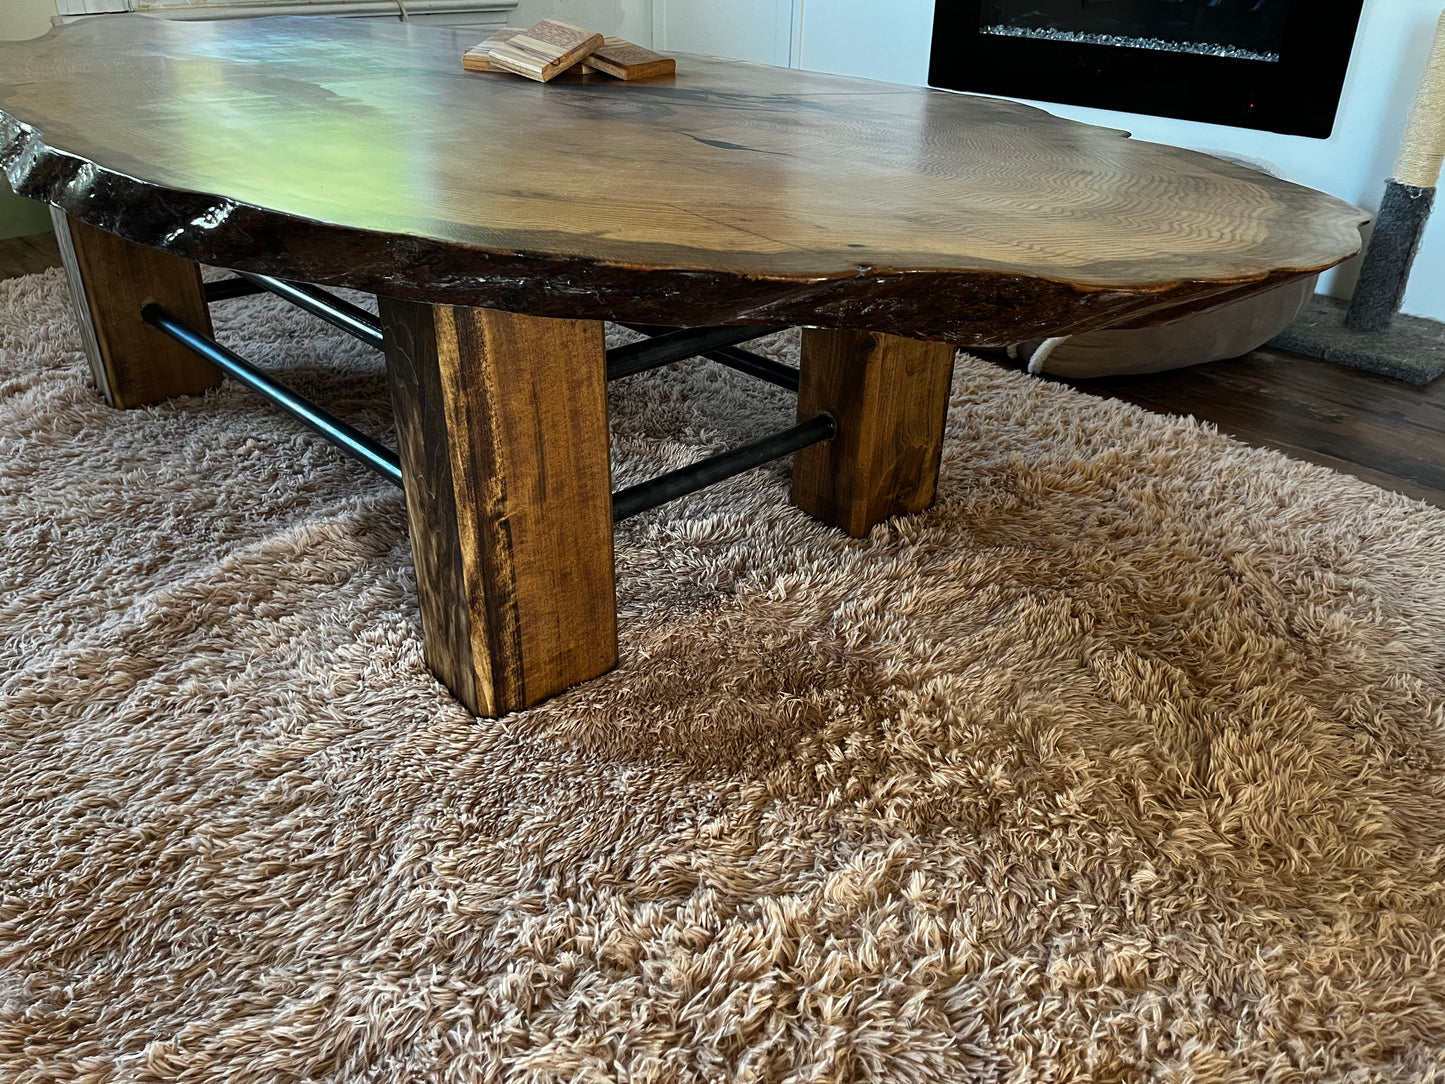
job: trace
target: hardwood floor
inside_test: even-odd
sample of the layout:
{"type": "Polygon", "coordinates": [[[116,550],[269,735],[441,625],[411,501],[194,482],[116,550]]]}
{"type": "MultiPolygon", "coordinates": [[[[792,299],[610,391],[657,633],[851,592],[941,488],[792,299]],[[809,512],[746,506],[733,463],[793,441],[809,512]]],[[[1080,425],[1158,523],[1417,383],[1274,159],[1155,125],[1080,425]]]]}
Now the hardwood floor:
{"type": "Polygon", "coordinates": [[[0,279],[18,277],[42,271],[61,264],[59,249],[54,234],[49,232],[36,235],[0,240],[0,279]]]}
{"type": "MultiPolygon", "coordinates": [[[[1445,377],[1423,387],[1277,351],[1261,350],[1238,359],[1159,374],[1069,382],[1089,394],[1121,399],[1160,413],[1191,414],[1244,441],[1338,470],[1440,507],[1445,507],[1445,377]]],[[[59,252],[50,233],[0,241],[0,279],[32,273],[60,264],[59,252]]]]}
{"type": "Polygon", "coordinates": [[[1158,412],[1194,415],[1251,444],[1273,448],[1291,456],[1342,471],[1440,507],[1445,507],[1445,377],[1423,387],[1362,371],[1263,348],[1241,358],[1152,375],[1073,382],[1076,387],[1093,394],[1122,399],[1158,412]]]}

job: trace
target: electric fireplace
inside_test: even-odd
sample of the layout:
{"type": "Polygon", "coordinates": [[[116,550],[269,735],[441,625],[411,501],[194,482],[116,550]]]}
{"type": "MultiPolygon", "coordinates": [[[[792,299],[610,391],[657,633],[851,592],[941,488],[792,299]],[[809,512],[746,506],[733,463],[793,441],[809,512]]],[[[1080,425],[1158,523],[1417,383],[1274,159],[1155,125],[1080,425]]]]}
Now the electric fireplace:
{"type": "Polygon", "coordinates": [[[1331,134],[1363,0],[936,0],[929,83],[933,86],[1118,110],[1323,138],[1331,134]]]}

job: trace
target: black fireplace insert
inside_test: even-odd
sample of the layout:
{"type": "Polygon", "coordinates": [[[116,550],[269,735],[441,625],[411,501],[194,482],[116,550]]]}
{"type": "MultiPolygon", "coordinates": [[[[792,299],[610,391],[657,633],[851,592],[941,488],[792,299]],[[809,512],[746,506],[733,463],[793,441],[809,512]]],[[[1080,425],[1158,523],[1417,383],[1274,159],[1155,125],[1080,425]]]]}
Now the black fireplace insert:
{"type": "Polygon", "coordinates": [[[1323,138],[1331,133],[1364,0],[936,0],[929,82],[931,86],[1095,107],[1323,138]]]}

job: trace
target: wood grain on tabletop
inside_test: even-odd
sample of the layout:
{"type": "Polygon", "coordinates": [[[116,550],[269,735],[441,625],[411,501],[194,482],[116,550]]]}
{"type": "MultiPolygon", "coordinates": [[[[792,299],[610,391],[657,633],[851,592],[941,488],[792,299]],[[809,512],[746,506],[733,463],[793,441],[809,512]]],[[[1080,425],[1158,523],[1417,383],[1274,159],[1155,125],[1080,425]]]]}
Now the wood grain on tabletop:
{"type": "Polygon", "coordinates": [[[473,76],[456,61],[476,39],[467,33],[384,20],[297,17],[195,22],[119,15],[93,17],[29,41],[0,44],[0,132],[14,186],[93,224],[193,259],[399,296],[549,315],[680,323],[792,323],[861,328],[977,346],[1144,319],[1315,272],[1356,252],[1363,213],[1339,200],[1207,155],[1156,145],[1000,100],[701,57],[681,57],[677,75],[623,86],[605,76],[563,76],[551,83],[473,76]]]}

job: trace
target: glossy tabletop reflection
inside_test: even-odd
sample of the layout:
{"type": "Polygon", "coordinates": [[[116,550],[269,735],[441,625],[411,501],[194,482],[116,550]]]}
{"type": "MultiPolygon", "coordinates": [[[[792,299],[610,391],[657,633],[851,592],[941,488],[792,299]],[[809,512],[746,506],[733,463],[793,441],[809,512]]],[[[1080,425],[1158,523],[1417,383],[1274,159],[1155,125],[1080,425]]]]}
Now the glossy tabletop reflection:
{"type": "Polygon", "coordinates": [[[196,260],[407,297],[552,315],[693,323],[788,322],[854,327],[977,344],[1161,317],[1332,266],[1358,250],[1360,211],[1333,198],[1211,157],[1134,140],[1006,101],[683,55],[676,76],[629,84],[594,75],[546,83],[462,71],[459,58],[477,35],[380,19],[282,18],[182,21],[125,15],[87,19],[32,41],[0,44],[0,127],[6,172],[15,188],[92,224],[196,260]]]}

